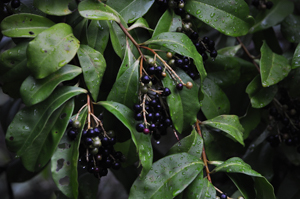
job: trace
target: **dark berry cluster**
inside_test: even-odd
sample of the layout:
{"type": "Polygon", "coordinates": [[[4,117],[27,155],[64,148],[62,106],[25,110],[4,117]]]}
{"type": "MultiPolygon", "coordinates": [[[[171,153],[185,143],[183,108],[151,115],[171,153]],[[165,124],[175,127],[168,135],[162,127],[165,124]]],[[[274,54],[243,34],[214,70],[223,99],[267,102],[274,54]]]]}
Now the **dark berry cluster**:
{"type": "Polygon", "coordinates": [[[20,4],[20,0],[0,0],[0,19],[2,19],[14,13],[13,12],[10,8],[15,9],[19,7],[21,3],[20,4]]]}
{"type": "Polygon", "coordinates": [[[300,106],[300,102],[297,100],[291,100],[285,90],[281,90],[280,94],[281,96],[279,101],[275,100],[274,106],[269,108],[269,113],[271,122],[268,128],[272,132],[274,129],[275,134],[270,135],[267,139],[271,146],[275,147],[279,146],[282,141],[288,146],[297,146],[297,150],[300,154],[300,126],[299,120],[300,106]]]}
{"type": "MultiPolygon", "coordinates": [[[[106,176],[108,172],[108,168],[112,168],[116,170],[121,169],[121,162],[125,161],[125,156],[119,151],[114,151],[114,145],[116,142],[115,132],[111,130],[106,132],[103,127],[103,125],[99,125],[92,128],[85,128],[82,133],[79,151],[79,160],[80,164],[96,177],[99,178],[103,176],[106,176]]],[[[71,120],[72,127],[68,129],[67,136],[72,140],[76,139],[78,134],[78,130],[81,125],[77,120],[73,121],[71,120]]]]}
{"type": "Polygon", "coordinates": [[[169,8],[174,10],[174,12],[178,15],[183,15],[185,12],[184,8],[185,4],[185,0],[156,0],[156,3],[159,5],[159,9],[162,11],[164,11],[169,8]]]}
{"type": "Polygon", "coordinates": [[[261,0],[252,0],[252,5],[256,7],[256,8],[260,8],[265,9],[265,8],[270,9],[273,7],[273,2],[269,1],[261,0]]]}

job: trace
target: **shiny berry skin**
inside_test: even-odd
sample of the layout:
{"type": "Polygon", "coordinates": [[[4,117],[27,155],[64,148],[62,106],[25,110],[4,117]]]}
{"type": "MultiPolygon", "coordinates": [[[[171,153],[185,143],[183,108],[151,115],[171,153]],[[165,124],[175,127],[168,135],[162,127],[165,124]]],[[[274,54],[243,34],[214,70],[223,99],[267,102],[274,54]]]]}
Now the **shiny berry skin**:
{"type": "Polygon", "coordinates": [[[154,116],[155,120],[159,121],[161,118],[161,114],[158,112],[156,112],[154,116]]]}
{"type": "Polygon", "coordinates": [[[199,34],[198,33],[194,31],[195,32],[191,33],[190,38],[193,40],[197,40],[199,36],[199,34]]]}
{"type": "Polygon", "coordinates": [[[150,75],[154,75],[155,73],[155,68],[156,67],[152,66],[147,69],[147,73],[150,75]]]}
{"type": "Polygon", "coordinates": [[[150,130],[153,131],[156,129],[156,126],[153,122],[149,127],[150,130]]]}
{"type": "Polygon", "coordinates": [[[196,77],[196,74],[192,72],[189,72],[188,75],[193,79],[197,78],[196,77]]]}
{"type": "Polygon", "coordinates": [[[116,144],[116,139],[113,137],[109,139],[109,144],[112,145],[116,144]]]}
{"type": "Polygon", "coordinates": [[[172,124],[172,122],[170,118],[166,118],[164,121],[164,125],[167,126],[171,126],[172,124]]]}
{"type": "Polygon", "coordinates": [[[142,106],[138,105],[140,104],[135,104],[133,107],[134,111],[137,113],[138,113],[142,111],[142,106]]]}
{"type": "Polygon", "coordinates": [[[85,139],[85,144],[89,146],[89,145],[93,144],[93,140],[92,139],[88,137],[88,138],[85,139]]]}
{"type": "Polygon", "coordinates": [[[102,139],[101,137],[101,142],[103,146],[108,146],[109,144],[109,139],[107,137],[103,137],[102,139]]]}
{"type": "Polygon", "coordinates": [[[206,36],[204,37],[203,37],[202,41],[203,43],[208,44],[208,43],[210,39],[206,36]]]}
{"type": "Polygon", "coordinates": [[[88,137],[96,137],[96,133],[95,133],[94,129],[89,129],[87,133],[88,137]]]}
{"type": "Polygon", "coordinates": [[[112,168],[116,170],[120,169],[121,168],[121,164],[119,162],[115,162],[114,164],[113,162],[112,168]]]}
{"type": "Polygon", "coordinates": [[[139,122],[136,126],[136,130],[139,132],[143,132],[144,128],[145,128],[144,124],[140,123],[139,122]]]}
{"type": "Polygon", "coordinates": [[[166,87],[165,87],[162,94],[164,95],[162,96],[169,96],[171,93],[170,89],[166,87]]]}
{"type": "MultiPolygon", "coordinates": [[[[155,71],[156,75],[160,76],[163,70],[161,66],[157,66],[156,68],[155,66],[155,71]]],[[[153,82],[153,84],[154,84],[154,83],[153,82]]]]}
{"type": "Polygon", "coordinates": [[[288,146],[292,146],[293,145],[293,141],[292,138],[289,138],[285,140],[285,144],[288,146]]]}
{"type": "Polygon", "coordinates": [[[83,130],[82,133],[82,137],[87,137],[88,134],[87,133],[88,131],[87,130],[83,130]]]}
{"type": "Polygon", "coordinates": [[[213,58],[217,57],[217,51],[216,50],[212,50],[210,53],[210,57],[214,57],[213,58]]]}
{"type": "Polygon", "coordinates": [[[72,130],[69,130],[67,134],[70,139],[71,140],[75,140],[77,136],[78,132],[74,130],[70,129],[72,130]]]}
{"type": "Polygon", "coordinates": [[[265,5],[267,9],[271,9],[273,6],[273,2],[269,1],[265,3],[265,5]]]}
{"type": "Polygon", "coordinates": [[[185,64],[187,65],[183,65],[182,68],[184,71],[188,71],[190,69],[189,65],[185,64]]]}
{"type": "Polygon", "coordinates": [[[134,117],[136,121],[140,121],[144,118],[143,117],[142,113],[137,113],[137,115],[136,113],[134,117]]]}
{"type": "Polygon", "coordinates": [[[20,5],[20,0],[13,0],[11,3],[11,7],[14,8],[18,8],[20,5]]]}
{"type": "Polygon", "coordinates": [[[184,63],[182,59],[178,59],[176,60],[175,61],[175,65],[178,67],[182,67],[184,63]]]}
{"type": "Polygon", "coordinates": [[[144,128],[143,131],[144,134],[149,134],[150,132],[151,131],[147,128],[144,128]]]}
{"type": "Polygon", "coordinates": [[[142,83],[147,84],[150,82],[150,77],[147,75],[143,75],[141,79],[142,83]]]}
{"type": "Polygon", "coordinates": [[[223,193],[224,194],[221,194],[220,198],[223,199],[227,199],[227,195],[223,193]]]}
{"type": "Polygon", "coordinates": [[[148,113],[146,116],[147,121],[153,121],[154,117],[153,113],[148,113]]]}
{"type": "Polygon", "coordinates": [[[175,11],[175,14],[180,15],[184,14],[184,12],[185,12],[183,8],[177,8],[173,11],[175,11]]]}
{"type": "Polygon", "coordinates": [[[73,124],[72,124],[74,128],[80,128],[81,127],[81,123],[77,120],[73,121],[73,124]]]}
{"type": "Polygon", "coordinates": [[[104,164],[106,168],[110,168],[113,164],[113,161],[109,158],[107,158],[104,164]]]}
{"type": "Polygon", "coordinates": [[[176,89],[178,90],[182,90],[183,89],[183,85],[184,84],[180,83],[176,85],[176,89]]]}
{"type": "Polygon", "coordinates": [[[213,50],[214,50],[215,42],[213,40],[209,40],[208,44],[206,45],[208,45],[208,49],[213,50]]]}

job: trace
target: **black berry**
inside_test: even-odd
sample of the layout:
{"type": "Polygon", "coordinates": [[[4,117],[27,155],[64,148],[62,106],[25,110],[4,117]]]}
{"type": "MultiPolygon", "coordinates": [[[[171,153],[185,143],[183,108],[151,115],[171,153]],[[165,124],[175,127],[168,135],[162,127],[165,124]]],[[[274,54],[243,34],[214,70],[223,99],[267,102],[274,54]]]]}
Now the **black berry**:
{"type": "Polygon", "coordinates": [[[136,130],[139,132],[143,132],[144,128],[145,128],[144,125],[145,124],[139,123],[136,125],[136,130]]]}
{"type": "Polygon", "coordinates": [[[14,8],[18,8],[20,5],[20,0],[13,0],[11,3],[11,7],[14,8]]]}

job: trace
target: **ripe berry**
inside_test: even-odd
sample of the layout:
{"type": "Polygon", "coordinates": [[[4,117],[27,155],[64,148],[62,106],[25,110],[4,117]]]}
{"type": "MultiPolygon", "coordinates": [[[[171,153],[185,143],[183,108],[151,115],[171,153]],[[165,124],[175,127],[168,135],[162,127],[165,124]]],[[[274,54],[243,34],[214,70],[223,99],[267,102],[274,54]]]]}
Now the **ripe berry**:
{"type": "Polygon", "coordinates": [[[143,117],[142,113],[137,113],[137,115],[136,113],[134,117],[136,121],[139,121],[143,119],[143,117]]]}
{"type": "Polygon", "coordinates": [[[88,137],[96,137],[96,133],[95,133],[94,129],[89,129],[87,133],[88,137]]]}
{"type": "Polygon", "coordinates": [[[273,2],[269,1],[265,3],[267,9],[271,9],[273,6],[273,2]]]}
{"type": "Polygon", "coordinates": [[[150,77],[146,75],[143,75],[141,79],[142,83],[147,84],[150,82],[150,77]]]}
{"type": "Polygon", "coordinates": [[[93,140],[92,139],[88,137],[88,138],[85,139],[85,144],[88,146],[92,144],[93,144],[93,140]]]}
{"type": "Polygon", "coordinates": [[[154,119],[157,121],[159,121],[161,118],[161,116],[160,112],[156,112],[154,115],[154,119]]]}
{"type": "Polygon", "coordinates": [[[185,65],[186,63],[188,66],[189,62],[189,58],[187,57],[183,57],[183,61],[185,65]]]}
{"type": "MultiPolygon", "coordinates": [[[[155,72],[157,76],[160,76],[163,70],[161,66],[157,66],[156,68],[155,66],[155,72]]],[[[153,84],[154,84],[154,83],[153,82],[153,84]]]]}
{"type": "Polygon", "coordinates": [[[214,50],[214,48],[215,44],[213,40],[209,40],[208,44],[206,45],[208,45],[208,49],[213,50],[214,50]]]}
{"type": "Polygon", "coordinates": [[[138,113],[142,111],[142,106],[141,106],[138,104],[134,104],[134,107],[133,108],[136,113],[138,113]]]}
{"type": "Polygon", "coordinates": [[[153,121],[154,117],[153,113],[148,113],[146,116],[147,121],[153,121]]]}
{"type": "Polygon", "coordinates": [[[216,50],[212,50],[210,53],[210,57],[211,57],[215,58],[217,55],[217,51],[216,50]]]}
{"type": "Polygon", "coordinates": [[[182,68],[184,71],[188,71],[190,69],[189,66],[190,65],[183,65],[182,68]]]}
{"type": "Polygon", "coordinates": [[[152,123],[149,127],[150,130],[153,131],[157,128],[156,127],[155,123],[152,123]]]}
{"type": "Polygon", "coordinates": [[[227,194],[223,194],[225,193],[221,194],[220,198],[223,199],[227,199],[227,194]]]}
{"type": "Polygon", "coordinates": [[[192,72],[189,72],[188,75],[193,79],[197,78],[196,77],[196,74],[192,72]]]}
{"type": "Polygon", "coordinates": [[[144,128],[145,128],[143,123],[138,123],[136,126],[136,130],[139,132],[143,132],[144,128]]]}
{"type": "Polygon", "coordinates": [[[182,59],[179,59],[175,60],[175,65],[178,67],[182,67],[183,65],[184,64],[182,59]]]}
{"type": "Polygon", "coordinates": [[[13,0],[11,3],[11,7],[14,8],[18,8],[20,5],[20,0],[13,0]]]}
{"type": "Polygon", "coordinates": [[[70,139],[71,140],[75,140],[77,136],[78,132],[74,130],[70,129],[72,130],[69,130],[67,134],[70,139]]]}
{"type": "Polygon", "coordinates": [[[195,30],[192,34],[191,32],[190,38],[193,40],[197,40],[199,36],[199,35],[195,30]]]}
{"type": "Polygon", "coordinates": [[[113,162],[110,158],[107,158],[104,164],[106,168],[110,168],[112,166],[113,162]]]}
{"type": "Polygon", "coordinates": [[[201,54],[203,61],[206,61],[208,58],[207,54],[205,52],[201,54]]]}
{"type": "Polygon", "coordinates": [[[119,162],[115,162],[112,166],[113,169],[117,170],[121,168],[121,164],[119,162]]]}
{"type": "Polygon", "coordinates": [[[285,144],[288,146],[292,146],[293,145],[293,141],[292,138],[289,138],[285,140],[285,144]]]}
{"type": "Polygon", "coordinates": [[[208,43],[210,39],[206,36],[204,37],[203,37],[202,41],[203,43],[208,44],[208,43]]]}
{"type": "Polygon", "coordinates": [[[109,139],[107,137],[103,137],[102,139],[101,137],[101,142],[104,147],[109,145],[109,139]]]}
{"type": "Polygon", "coordinates": [[[114,157],[115,159],[119,159],[123,156],[122,152],[118,151],[114,153],[114,157]]]}
{"type": "Polygon", "coordinates": [[[116,139],[113,137],[109,139],[109,144],[112,145],[116,144],[116,139]]]}
{"type": "Polygon", "coordinates": [[[173,11],[175,11],[175,14],[180,15],[184,14],[184,12],[185,12],[183,8],[177,8],[173,11]]]}
{"type": "Polygon", "coordinates": [[[87,133],[88,131],[87,130],[83,130],[82,133],[82,137],[87,137],[87,133]]]}
{"type": "Polygon", "coordinates": [[[154,75],[155,73],[155,68],[156,67],[152,66],[147,69],[147,73],[150,75],[154,75]]]}
{"type": "Polygon", "coordinates": [[[164,96],[169,96],[171,93],[170,89],[166,87],[165,87],[162,94],[164,96]]]}
{"type": "Polygon", "coordinates": [[[164,121],[164,125],[167,126],[171,126],[172,124],[172,122],[170,118],[166,118],[164,121]]]}
{"type": "Polygon", "coordinates": [[[176,89],[178,90],[182,90],[183,89],[183,85],[184,84],[180,83],[176,85],[176,89]]]}

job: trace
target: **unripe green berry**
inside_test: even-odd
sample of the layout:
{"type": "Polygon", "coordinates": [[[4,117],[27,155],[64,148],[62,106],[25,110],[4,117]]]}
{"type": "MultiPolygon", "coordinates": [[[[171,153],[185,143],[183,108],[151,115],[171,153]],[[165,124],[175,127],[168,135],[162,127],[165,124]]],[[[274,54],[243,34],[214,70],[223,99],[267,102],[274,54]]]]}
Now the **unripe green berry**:
{"type": "Polygon", "coordinates": [[[147,62],[148,62],[149,65],[155,65],[155,60],[152,58],[148,58],[147,62]]]}
{"type": "Polygon", "coordinates": [[[168,5],[168,7],[173,9],[176,8],[177,5],[176,1],[172,0],[169,0],[168,5]]]}
{"type": "Polygon", "coordinates": [[[185,20],[187,21],[191,20],[191,15],[187,14],[185,16],[185,20]]]}
{"type": "Polygon", "coordinates": [[[182,2],[178,4],[178,8],[184,8],[185,4],[182,2]]]}
{"type": "Polygon", "coordinates": [[[152,85],[152,81],[150,81],[146,86],[149,88],[151,88],[153,84],[152,85]]]}
{"type": "Polygon", "coordinates": [[[111,137],[115,137],[115,132],[113,130],[109,130],[108,132],[107,130],[107,134],[111,139],[111,137]]]}
{"type": "Polygon", "coordinates": [[[187,23],[183,25],[183,29],[186,31],[189,31],[190,29],[190,25],[187,23]]]}
{"type": "Polygon", "coordinates": [[[76,128],[80,128],[81,127],[81,123],[77,120],[76,119],[73,123],[73,127],[76,128]]]}
{"type": "Polygon", "coordinates": [[[98,152],[98,148],[94,148],[91,150],[91,154],[96,155],[98,152]]]}
{"type": "Polygon", "coordinates": [[[170,59],[173,57],[173,54],[170,52],[167,52],[166,56],[169,60],[170,59]]]}
{"type": "Polygon", "coordinates": [[[92,146],[93,144],[93,147],[97,148],[101,146],[101,141],[99,140],[94,140],[92,146]]]}
{"type": "Polygon", "coordinates": [[[168,64],[170,67],[174,67],[175,65],[175,59],[170,59],[172,60],[169,60],[168,64]]]}
{"type": "Polygon", "coordinates": [[[147,86],[143,86],[142,88],[141,86],[141,91],[143,94],[147,94],[148,93],[148,89],[147,86]]]}
{"type": "Polygon", "coordinates": [[[176,32],[182,32],[183,28],[182,30],[182,27],[178,27],[176,30],[176,32]]]}

